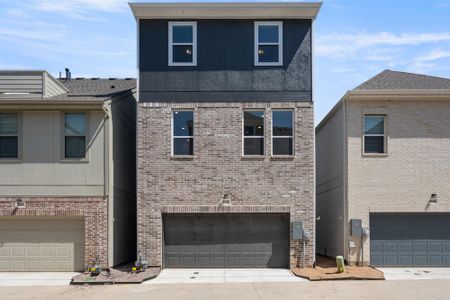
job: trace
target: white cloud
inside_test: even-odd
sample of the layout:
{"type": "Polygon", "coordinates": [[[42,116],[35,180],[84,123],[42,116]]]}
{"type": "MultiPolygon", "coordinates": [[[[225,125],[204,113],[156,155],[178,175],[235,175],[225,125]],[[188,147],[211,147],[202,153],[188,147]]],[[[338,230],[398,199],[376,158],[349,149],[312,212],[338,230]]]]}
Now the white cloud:
{"type": "MultiPolygon", "coordinates": [[[[355,54],[358,51],[385,46],[407,46],[450,41],[450,33],[445,32],[441,33],[410,33],[398,34],[387,32],[379,32],[377,33],[344,33],[346,34],[336,33],[319,35],[316,41],[317,43],[315,50],[317,55],[322,56],[329,56],[334,57],[347,56],[351,54],[355,54]]],[[[379,56],[375,59],[379,60],[383,56],[379,56]]]]}
{"type": "Polygon", "coordinates": [[[450,58],[450,50],[439,49],[435,49],[426,54],[415,58],[414,60],[417,62],[429,62],[439,60],[439,59],[450,58]]]}

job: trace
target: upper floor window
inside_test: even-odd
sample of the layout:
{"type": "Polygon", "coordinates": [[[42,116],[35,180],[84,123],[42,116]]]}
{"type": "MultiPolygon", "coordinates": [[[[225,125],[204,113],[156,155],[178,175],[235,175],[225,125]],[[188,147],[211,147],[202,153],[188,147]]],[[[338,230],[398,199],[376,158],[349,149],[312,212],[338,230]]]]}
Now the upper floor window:
{"type": "Polygon", "coordinates": [[[264,111],[253,111],[245,110],[244,113],[244,125],[243,132],[244,130],[243,153],[245,155],[264,155],[264,111]]]}
{"type": "Polygon", "coordinates": [[[173,131],[172,154],[176,156],[177,155],[193,155],[194,153],[193,149],[194,141],[194,111],[174,111],[173,116],[172,123],[173,131]]]}
{"type": "Polygon", "coordinates": [[[283,59],[282,55],[283,49],[283,37],[282,22],[255,22],[255,55],[255,66],[279,66],[283,64],[283,59]]]}
{"type": "Polygon", "coordinates": [[[379,153],[386,153],[385,128],[385,116],[375,115],[364,115],[364,153],[368,154],[379,153]]]}
{"type": "Polygon", "coordinates": [[[0,113],[0,158],[18,158],[18,113],[0,113]]]}
{"type": "Polygon", "coordinates": [[[86,154],[86,117],[84,113],[65,113],[64,118],[65,127],[64,131],[65,135],[64,144],[65,157],[70,159],[75,158],[85,158],[86,154]]]}
{"type": "Polygon", "coordinates": [[[169,66],[195,66],[197,63],[197,26],[196,22],[169,22],[169,34],[168,38],[169,42],[169,55],[168,53],[169,61],[169,66]]]}
{"type": "Polygon", "coordinates": [[[284,111],[280,110],[272,111],[272,155],[293,155],[293,111],[291,110],[284,111]]]}

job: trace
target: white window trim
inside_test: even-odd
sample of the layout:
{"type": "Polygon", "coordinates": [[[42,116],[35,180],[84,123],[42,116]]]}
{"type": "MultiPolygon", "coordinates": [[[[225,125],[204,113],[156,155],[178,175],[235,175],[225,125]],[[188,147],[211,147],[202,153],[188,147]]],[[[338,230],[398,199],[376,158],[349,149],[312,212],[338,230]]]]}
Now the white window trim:
{"type": "Polygon", "coordinates": [[[294,156],[295,142],[294,136],[295,130],[295,111],[291,109],[275,109],[277,110],[272,110],[271,123],[271,156],[294,156]],[[282,112],[284,111],[288,112],[287,111],[292,113],[292,135],[290,136],[277,136],[273,135],[273,113],[276,112],[282,112]],[[292,138],[292,154],[285,154],[287,155],[279,154],[273,154],[273,142],[275,138],[292,138]]]}
{"type": "Polygon", "coordinates": [[[89,130],[88,113],[84,111],[66,111],[64,112],[63,113],[63,130],[62,153],[63,155],[62,160],[65,161],[87,161],[88,159],[88,138],[89,130]],[[83,135],[67,135],[65,129],[65,120],[66,114],[84,114],[85,118],[85,134],[83,135]],[[65,146],[65,141],[66,136],[75,137],[84,137],[85,139],[85,153],[84,157],[78,158],[72,158],[66,157],[65,146]]]}
{"type": "Polygon", "coordinates": [[[380,155],[387,154],[387,150],[386,131],[386,115],[366,114],[364,115],[363,116],[363,154],[366,155],[380,155]],[[383,117],[383,134],[366,134],[365,131],[365,118],[367,117],[383,117]],[[383,152],[381,153],[366,152],[365,146],[365,142],[366,136],[369,137],[383,137],[383,152]]]}
{"type": "Polygon", "coordinates": [[[279,21],[271,21],[269,22],[255,22],[254,25],[254,62],[255,66],[283,66],[283,22],[279,21]],[[259,43],[259,38],[258,29],[260,25],[274,25],[278,26],[278,30],[279,38],[278,43],[259,43]],[[278,45],[279,57],[278,55],[279,61],[277,62],[259,62],[258,47],[260,45],[278,45]]]}
{"type": "Polygon", "coordinates": [[[194,137],[195,133],[195,113],[194,109],[173,109],[171,112],[171,156],[174,157],[190,156],[194,156],[195,152],[195,141],[194,137]],[[174,133],[174,116],[175,112],[182,112],[180,111],[191,112],[192,112],[193,116],[193,123],[194,135],[190,136],[175,136],[174,133]],[[192,139],[193,143],[193,154],[191,155],[187,154],[187,155],[174,154],[174,142],[175,138],[188,138],[192,139]]]}
{"type": "Polygon", "coordinates": [[[248,157],[255,156],[261,157],[265,156],[266,150],[265,142],[266,124],[266,113],[264,109],[244,109],[242,112],[242,156],[248,157]],[[263,112],[263,135],[261,136],[245,136],[245,112],[252,112],[250,111],[259,112],[263,112]],[[263,154],[245,154],[245,139],[248,138],[250,139],[253,138],[263,139],[263,154]]]}
{"type": "Polygon", "coordinates": [[[197,66],[197,22],[169,22],[168,25],[168,66],[197,66]],[[173,43],[173,27],[179,25],[185,25],[192,26],[193,30],[191,31],[193,32],[192,43],[173,43]],[[173,62],[173,45],[192,45],[192,62],[173,62]]]}
{"type": "Polygon", "coordinates": [[[17,137],[17,156],[15,157],[2,157],[1,156],[0,161],[15,161],[20,160],[21,150],[20,131],[21,133],[21,116],[19,112],[13,111],[1,111],[1,113],[10,114],[15,114],[17,117],[17,130],[16,134],[0,134],[0,136],[5,137],[17,137]]]}

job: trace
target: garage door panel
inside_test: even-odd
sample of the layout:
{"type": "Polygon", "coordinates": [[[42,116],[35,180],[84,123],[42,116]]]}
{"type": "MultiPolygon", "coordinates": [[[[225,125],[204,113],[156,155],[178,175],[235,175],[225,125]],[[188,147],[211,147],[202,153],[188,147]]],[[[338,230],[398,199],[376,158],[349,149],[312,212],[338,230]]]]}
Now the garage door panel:
{"type": "Polygon", "coordinates": [[[263,214],[203,214],[199,215],[191,214],[170,214],[163,216],[164,230],[164,259],[166,267],[196,267],[208,265],[210,267],[266,267],[270,264],[279,267],[286,267],[288,263],[289,247],[289,215],[263,214]],[[184,251],[180,251],[179,247],[183,248],[188,243],[196,245],[194,253],[184,251]],[[180,231],[175,227],[183,227],[184,238],[173,233],[180,231]],[[183,257],[194,255],[195,259],[183,259],[183,257]],[[190,240],[185,239],[190,236],[190,240]]]}
{"type": "Polygon", "coordinates": [[[84,223],[82,219],[58,218],[21,218],[0,218],[0,234],[4,242],[0,244],[0,271],[82,271],[84,267],[84,223]]]}
{"type": "Polygon", "coordinates": [[[389,213],[385,214],[370,214],[371,235],[370,239],[371,257],[371,264],[377,266],[432,266],[436,267],[441,266],[450,266],[450,262],[448,258],[450,255],[450,226],[450,213],[389,213]]]}

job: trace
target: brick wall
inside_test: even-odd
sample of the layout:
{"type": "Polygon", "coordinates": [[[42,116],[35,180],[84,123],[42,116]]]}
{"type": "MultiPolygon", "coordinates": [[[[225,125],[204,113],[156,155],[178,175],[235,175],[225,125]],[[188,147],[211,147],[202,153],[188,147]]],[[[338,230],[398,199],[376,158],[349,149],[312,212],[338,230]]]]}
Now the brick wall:
{"type": "MultiPolygon", "coordinates": [[[[291,221],[303,221],[305,225],[313,234],[313,238],[306,250],[307,263],[312,264],[314,260],[313,249],[314,241],[314,163],[313,159],[314,139],[313,104],[308,102],[232,103],[191,103],[140,103],[138,110],[138,250],[148,251],[150,265],[162,265],[162,223],[161,212],[212,212],[216,213],[239,212],[245,213],[258,212],[290,212],[291,221]],[[295,156],[291,158],[270,158],[271,148],[270,134],[271,130],[271,111],[275,108],[286,108],[295,109],[295,156]],[[178,108],[194,109],[194,158],[190,159],[171,158],[171,111],[178,108]],[[261,158],[242,158],[242,112],[243,108],[252,108],[265,109],[265,143],[266,155],[261,158]],[[224,194],[231,194],[231,205],[221,209],[219,204],[224,194]]],[[[291,266],[297,264],[300,254],[293,245],[291,251],[291,266]]]]}
{"type": "MultiPolygon", "coordinates": [[[[450,101],[436,100],[425,100],[397,101],[349,101],[346,118],[348,126],[348,219],[355,218],[362,218],[364,227],[370,226],[370,212],[450,212],[450,101]],[[387,155],[377,156],[362,156],[362,123],[364,114],[381,114],[386,115],[387,155]],[[428,205],[432,193],[436,193],[438,197],[438,204],[428,205]]],[[[359,251],[355,251],[347,254],[347,259],[352,262],[360,260],[359,251]]],[[[370,238],[365,241],[365,262],[370,261],[370,238]]],[[[359,238],[355,240],[358,249],[361,242],[359,238]]],[[[349,235],[349,226],[347,226],[347,240],[352,238],[349,235]]]]}
{"type": "Polygon", "coordinates": [[[20,217],[31,216],[35,217],[72,216],[83,217],[85,222],[85,261],[88,265],[99,253],[102,265],[106,267],[108,262],[107,243],[107,200],[103,197],[24,197],[20,197],[25,203],[25,208],[14,209],[17,197],[2,197],[0,200],[0,216],[15,216],[20,217]]]}

